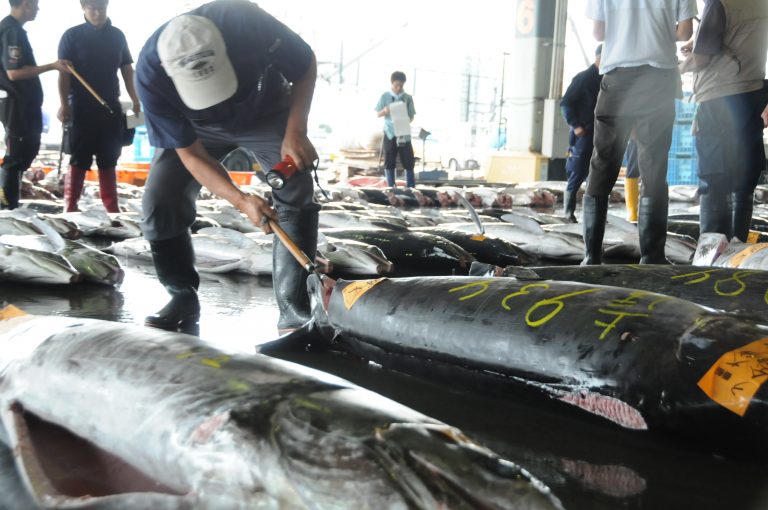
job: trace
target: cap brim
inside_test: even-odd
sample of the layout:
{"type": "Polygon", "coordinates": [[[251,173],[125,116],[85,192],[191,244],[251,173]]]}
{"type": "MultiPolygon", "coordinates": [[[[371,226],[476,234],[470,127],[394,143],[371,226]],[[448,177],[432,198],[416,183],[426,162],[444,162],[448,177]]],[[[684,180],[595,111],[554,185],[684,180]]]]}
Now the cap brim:
{"type": "Polygon", "coordinates": [[[202,110],[220,103],[234,96],[238,87],[238,80],[230,61],[227,57],[219,62],[220,68],[208,78],[193,81],[177,79],[177,76],[170,76],[181,99],[187,107],[193,110],[202,110]]]}

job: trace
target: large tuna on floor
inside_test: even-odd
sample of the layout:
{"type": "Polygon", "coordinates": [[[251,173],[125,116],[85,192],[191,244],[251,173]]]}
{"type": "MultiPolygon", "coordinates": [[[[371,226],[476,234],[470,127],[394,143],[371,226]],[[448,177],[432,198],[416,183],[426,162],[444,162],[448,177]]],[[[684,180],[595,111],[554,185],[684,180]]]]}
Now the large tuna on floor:
{"type": "Polygon", "coordinates": [[[394,264],[394,271],[399,275],[428,274],[468,274],[472,262],[475,258],[463,248],[443,237],[424,232],[396,231],[379,228],[359,228],[341,229],[330,228],[321,230],[327,237],[352,240],[379,247],[387,259],[394,264]]]}
{"type": "Polygon", "coordinates": [[[670,429],[692,435],[702,434],[710,438],[703,448],[734,449],[748,445],[749,449],[739,453],[764,452],[768,442],[768,388],[762,386],[768,372],[768,327],[672,297],[640,290],[551,281],[528,282],[502,278],[446,277],[338,281],[333,287],[316,275],[309,278],[315,324],[336,347],[382,364],[432,379],[446,373],[454,383],[464,375],[501,384],[527,384],[561,400],[630,429],[670,429]]]}
{"type": "Polygon", "coordinates": [[[735,269],[724,267],[706,267],[683,265],[621,265],[557,266],[524,268],[512,266],[501,268],[475,262],[472,267],[471,276],[512,276],[522,281],[545,280],[570,281],[592,284],[638,289],[661,293],[691,301],[698,304],[755,318],[759,320],[768,320],[768,271],[735,269]]]}
{"type": "Polygon", "coordinates": [[[63,285],[75,283],[82,281],[82,276],[67,259],[58,254],[5,244],[0,241],[0,281],[15,281],[29,284],[52,285],[63,285]]]}
{"type": "Polygon", "coordinates": [[[499,266],[516,265],[530,265],[538,259],[519,247],[501,238],[492,235],[478,234],[473,234],[458,230],[435,226],[433,227],[424,227],[412,230],[433,234],[444,238],[460,246],[479,261],[499,266]]]}
{"type": "Polygon", "coordinates": [[[417,508],[557,509],[560,505],[547,489],[516,466],[466,438],[459,431],[345,381],[320,372],[259,355],[247,356],[224,353],[193,337],[110,322],[81,319],[26,316],[11,306],[0,312],[0,416],[5,438],[16,453],[16,465],[37,504],[44,507],[260,509],[417,508]]]}

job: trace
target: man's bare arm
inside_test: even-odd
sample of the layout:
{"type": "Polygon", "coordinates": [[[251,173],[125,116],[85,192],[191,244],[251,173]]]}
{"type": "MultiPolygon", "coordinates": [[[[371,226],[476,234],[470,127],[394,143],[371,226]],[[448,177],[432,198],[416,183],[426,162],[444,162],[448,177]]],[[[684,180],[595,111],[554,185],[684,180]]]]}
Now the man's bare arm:
{"type": "Polygon", "coordinates": [[[595,39],[600,42],[603,42],[605,38],[605,22],[603,21],[593,20],[593,35],[595,39]]]}
{"type": "Polygon", "coordinates": [[[216,195],[226,200],[239,210],[248,216],[251,221],[266,233],[272,232],[267,224],[262,224],[265,216],[273,220],[277,219],[276,213],[263,198],[242,192],[232,181],[225,168],[209,154],[200,141],[196,140],[192,145],[184,148],[177,148],[176,151],[185,167],[199,183],[216,195]]]}
{"type": "Polygon", "coordinates": [[[68,68],[69,62],[65,60],[57,60],[57,61],[41,66],[23,66],[22,68],[13,70],[7,70],[6,72],[10,81],[13,81],[29,79],[36,77],[46,72],[56,70],[60,72],[66,73],[70,72],[68,68]]]}
{"type": "Polygon", "coordinates": [[[678,22],[676,30],[676,37],[677,41],[683,42],[687,41],[692,38],[693,32],[693,19],[689,19],[678,22]]]}

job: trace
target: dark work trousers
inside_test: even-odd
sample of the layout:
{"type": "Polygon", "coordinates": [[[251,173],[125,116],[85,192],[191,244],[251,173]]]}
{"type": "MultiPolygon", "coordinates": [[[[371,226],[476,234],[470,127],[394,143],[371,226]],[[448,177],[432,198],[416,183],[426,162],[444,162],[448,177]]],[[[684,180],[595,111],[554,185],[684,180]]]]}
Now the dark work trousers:
{"type": "Polygon", "coordinates": [[[24,114],[24,126],[21,130],[11,126],[7,127],[5,140],[6,146],[6,151],[0,171],[0,209],[14,209],[19,206],[20,192],[22,174],[26,171],[37,156],[40,145],[40,136],[42,129],[42,114],[40,108],[33,108],[24,114]]]}
{"type": "MultiPolygon", "coordinates": [[[[196,200],[201,186],[185,168],[174,149],[157,149],[151,165],[142,202],[144,217],[142,224],[143,235],[150,241],[159,241],[185,234],[196,219],[196,200]]],[[[239,146],[250,149],[255,155],[263,169],[270,169],[281,160],[281,149],[287,117],[287,111],[263,120],[246,132],[231,133],[223,129],[207,126],[196,126],[197,135],[213,158],[219,159],[239,146]]],[[[296,172],[282,190],[273,190],[274,207],[298,210],[319,210],[319,205],[314,200],[314,189],[311,172],[296,172]]]]}
{"type": "Polygon", "coordinates": [[[696,117],[697,121],[696,146],[699,161],[698,171],[700,194],[717,193],[724,196],[732,192],[749,194],[753,192],[766,165],[763,141],[763,125],[761,114],[766,104],[765,90],[733,95],[707,101],[700,103],[696,117]]]}
{"type": "Polygon", "coordinates": [[[385,134],[384,137],[385,169],[389,187],[395,187],[396,165],[396,160],[399,153],[401,162],[406,174],[406,186],[412,189],[415,185],[415,178],[414,173],[415,159],[413,147],[411,141],[409,141],[398,144],[397,137],[390,139],[385,134]]]}
{"type": "Polygon", "coordinates": [[[70,143],[71,153],[70,164],[80,169],[90,169],[95,155],[98,168],[108,169],[115,167],[122,151],[123,119],[121,111],[113,107],[113,114],[99,104],[97,108],[82,108],[74,110],[70,132],[70,143]]]}
{"type": "Polygon", "coordinates": [[[637,153],[637,145],[634,139],[630,138],[626,149],[627,169],[626,178],[632,178],[636,179],[640,177],[637,153]]]}
{"type": "Polygon", "coordinates": [[[670,149],[675,112],[674,100],[680,90],[680,79],[677,69],[659,69],[649,66],[613,69],[603,77],[595,113],[594,149],[590,164],[587,194],[594,196],[608,196],[617,179],[632,127],[636,130],[637,157],[640,176],[642,180],[642,196],[667,202],[668,192],[666,179],[668,155],[670,149]]]}
{"type": "Polygon", "coordinates": [[[575,135],[571,128],[569,138],[569,155],[566,162],[567,186],[567,191],[576,192],[587,178],[589,170],[590,160],[593,150],[593,131],[587,131],[584,135],[579,137],[575,135]]]}

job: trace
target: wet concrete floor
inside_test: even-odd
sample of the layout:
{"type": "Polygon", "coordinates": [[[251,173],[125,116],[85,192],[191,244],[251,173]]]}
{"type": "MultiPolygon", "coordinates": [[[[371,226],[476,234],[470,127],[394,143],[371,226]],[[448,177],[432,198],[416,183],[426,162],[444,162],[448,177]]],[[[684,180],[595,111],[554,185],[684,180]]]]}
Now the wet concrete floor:
{"type": "MultiPolygon", "coordinates": [[[[346,355],[324,352],[286,350],[274,355],[335,374],[460,428],[508,459],[516,462],[549,485],[568,510],[654,509],[768,509],[768,466],[761,463],[728,459],[696,451],[677,439],[627,431],[576,410],[522,390],[501,395],[484,392],[482,387],[467,391],[455,386],[419,379],[380,368],[346,355]]],[[[93,318],[140,324],[147,313],[155,312],[168,298],[154,276],[152,268],[126,262],[126,279],[120,290],[87,285],[53,289],[0,283],[0,302],[13,303],[29,313],[93,318]]],[[[200,336],[226,349],[252,353],[255,345],[276,337],[277,312],[270,279],[237,275],[203,276],[200,292],[203,311],[200,336]]],[[[20,487],[7,450],[0,450],[0,508],[29,508],[29,503],[20,487]]]]}

